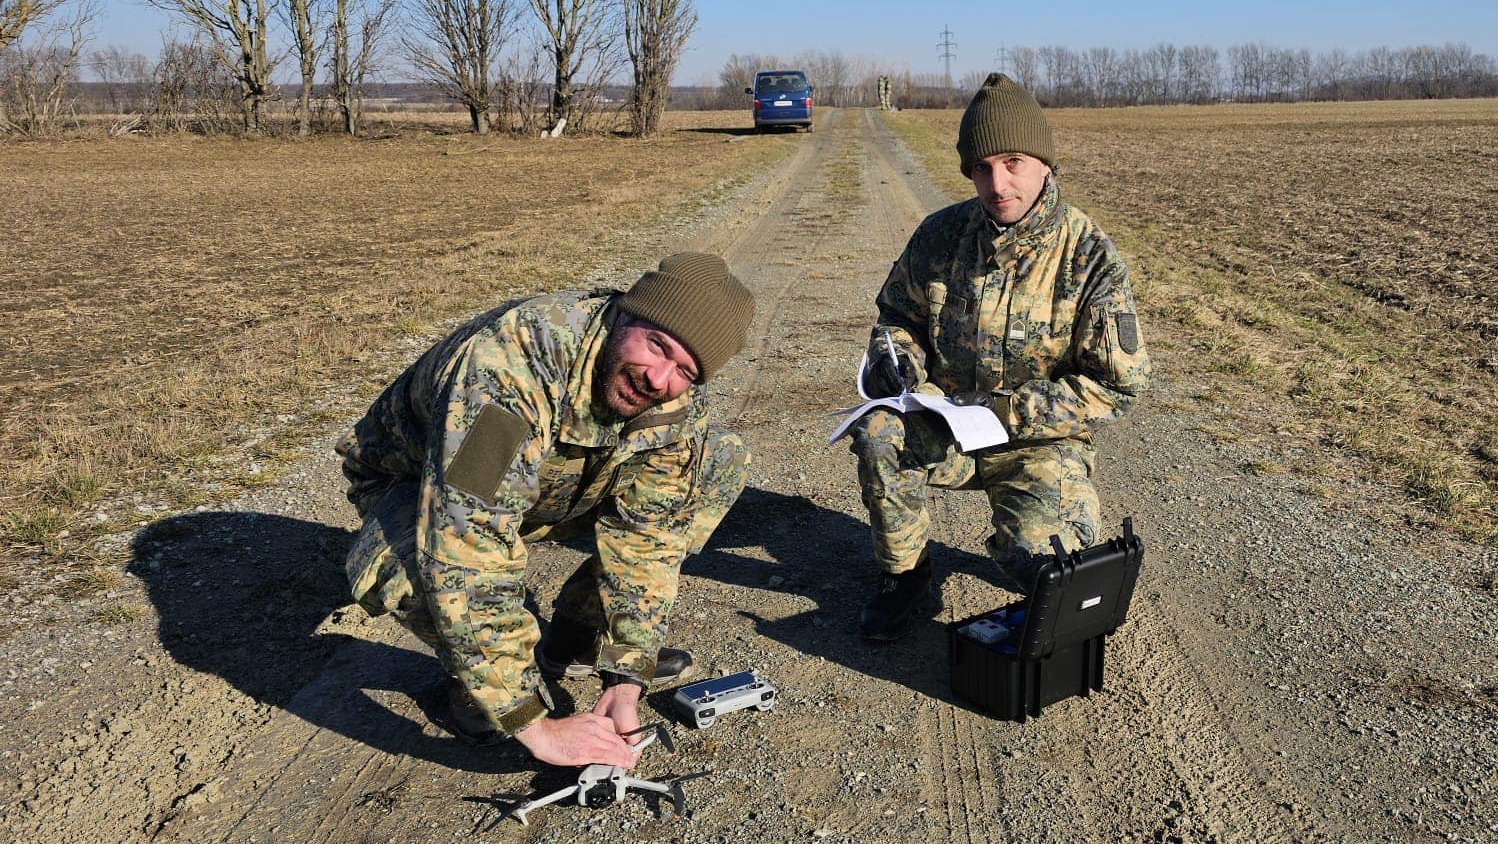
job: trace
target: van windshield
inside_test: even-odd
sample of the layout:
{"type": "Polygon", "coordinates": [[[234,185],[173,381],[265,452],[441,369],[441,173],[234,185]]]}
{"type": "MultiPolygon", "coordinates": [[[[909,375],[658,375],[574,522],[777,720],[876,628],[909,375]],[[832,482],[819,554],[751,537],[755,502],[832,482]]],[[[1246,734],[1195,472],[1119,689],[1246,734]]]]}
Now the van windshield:
{"type": "Polygon", "coordinates": [[[756,94],[791,93],[804,91],[807,87],[805,77],[800,74],[769,74],[761,75],[756,78],[756,94]]]}

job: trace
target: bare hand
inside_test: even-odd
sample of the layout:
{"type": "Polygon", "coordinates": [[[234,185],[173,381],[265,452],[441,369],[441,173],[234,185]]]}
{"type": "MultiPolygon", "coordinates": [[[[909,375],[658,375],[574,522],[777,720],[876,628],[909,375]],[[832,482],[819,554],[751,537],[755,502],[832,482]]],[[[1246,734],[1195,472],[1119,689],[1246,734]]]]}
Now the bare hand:
{"type": "MultiPolygon", "coordinates": [[[[616,733],[621,735],[635,731],[640,727],[638,712],[638,706],[641,690],[638,686],[630,683],[620,683],[603,691],[593,710],[594,714],[607,718],[612,722],[616,733]]],[[[643,735],[629,735],[624,738],[631,746],[643,739],[643,735]]]]}
{"type": "Polygon", "coordinates": [[[517,733],[515,737],[537,760],[559,766],[582,766],[590,764],[606,764],[632,768],[637,760],[625,740],[618,735],[613,720],[595,713],[580,713],[561,719],[544,719],[517,733]]]}

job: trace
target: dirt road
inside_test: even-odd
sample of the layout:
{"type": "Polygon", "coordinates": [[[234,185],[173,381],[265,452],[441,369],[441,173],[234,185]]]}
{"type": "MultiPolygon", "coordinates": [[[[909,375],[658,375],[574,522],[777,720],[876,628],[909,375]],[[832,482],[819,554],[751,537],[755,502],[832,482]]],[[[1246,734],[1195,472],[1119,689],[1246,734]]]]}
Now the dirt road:
{"type": "MultiPolygon", "coordinates": [[[[1212,442],[1176,400],[1200,387],[1171,378],[1171,350],[1158,351],[1159,387],[1142,411],[1101,433],[1099,483],[1109,524],[1132,514],[1149,550],[1129,622],[1110,642],[1105,692],[1055,705],[1025,725],[991,721],[949,693],[942,622],[1005,603],[981,551],[988,518],[981,494],[939,497],[934,551],[943,608],[902,643],[870,650],[851,631],[874,580],[869,541],[846,447],[826,447],[827,410],[852,402],[851,378],[885,271],[922,215],[946,202],[872,111],[832,112],[782,169],[760,176],[693,225],[650,235],[660,254],[686,247],[721,252],[759,296],[751,348],[714,383],[715,407],[755,453],[750,486],[707,552],[687,562],[674,633],[710,672],[757,668],[782,690],[775,712],[730,715],[705,732],[676,727],[677,753],[649,750],[637,773],[652,779],[712,770],[687,784],[688,817],[641,798],[597,813],[565,804],[539,811],[528,829],[501,817],[516,798],[565,785],[569,772],[541,771],[514,747],[478,751],[457,744],[422,716],[440,675],[434,660],[390,623],[345,606],[338,563],[355,527],[329,447],[336,430],[308,431],[308,457],[274,484],[223,508],[169,516],[132,538],[132,586],[158,617],[123,629],[64,623],[11,638],[0,706],[1,834],[17,841],[704,841],[1491,841],[1498,837],[1498,665],[1494,587],[1455,575],[1484,550],[1403,526],[1390,491],[1369,487],[1352,507],[1299,494],[1294,477],[1244,472],[1264,452],[1212,442]]],[[[585,552],[546,545],[535,550],[534,585],[543,605],[585,552]]],[[[559,686],[564,705],[590,706],[591,684],[559,686]]],[[[649,697],[654,709],[669,714],[667,691],[649,697]]]]}

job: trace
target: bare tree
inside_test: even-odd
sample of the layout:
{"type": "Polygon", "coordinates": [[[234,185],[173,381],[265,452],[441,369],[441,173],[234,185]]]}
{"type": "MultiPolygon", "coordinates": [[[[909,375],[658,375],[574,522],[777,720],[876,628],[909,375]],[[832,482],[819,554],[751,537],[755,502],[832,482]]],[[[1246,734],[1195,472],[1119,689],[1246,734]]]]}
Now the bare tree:
{"type": "Polygon", "coordinates": [[[773,57],[764,57],[754,54],[739,54],[735,53],[730,55],[718,73],[719,87],[719,106],[730,108],[742,105],[745,89],[752,87],[756,72],[762,69],[770,69],[779,64],[779,60],[773,57]]]}
{"type": "Polygon", "coordinates": [[[1079,105],[1085,100],[1086,90],[1082,68],[1083,63],[1080,54],[1066,47],[1058,46],[1050,46],[1039,49],[1038,54],[1048,82],[1050,102],[1045,104],[1062,106],[1079,105]]]}
{"type": "Polygon", "coordinates": [[[319,46],[316,34],[326,11],[325,0],[279,0],[279,7],[293,35],[294,47],[299,60],[301,87],[298,100],[298,135],[305,137],[311,135],[311,96],[316,74],[319,46]]]}
{"type": "Polygon", "coordinates": [[[271,92],[271,63],[267,52],[268,14],[267,0],[144,0],[147,4],[176,15],[200,33],[219,61],[237,78],[240,90],[242,123],[245,133],[259,133],[263,127],[263,107],[271,92]]]}
{"type": "Polygon", "coordinates": [[[575,87],[578,75],[587,67],[591,68],[590,87],[597,87],[617,70],[620,63],[615,5],[607,0],[530,0],[531,5],[549,40],[547,55],[553,70],[553,84],[548,120],[555,128],[564,120],[575,128],[581,128],[578,124],[583,112],[576,101],[575,87]]]}
{"type": "Polygon", "coordinates": [[[1095,47],[1087,50],[1082,57],[1082,73],[1092,105],[1112,105],[1116,95],[1119,64],[1116,52],[1110,47],[1095,47]]]}
{"type": "MultiPolygon", "coordinates": [[[[0,0],[0,58],[4,55],[8,46],[18,39],[24,30],[30,25],[44,18],[62,4],[63,0],[0,0]]],[[[4,98],[0,96],[0,133],[4,133],[12,128],[8,120],[4,98]]]]}
{"type": "Polygon", "coordinates": [[[72,107],[77,95],[80,69],[83,64],[83,53],[91,37],[90,29],[99,9],[92,0],[83,0],[65,17],[51,21],[26,40],[13,42],[0,55],[0,131],[9,126],[29,134],[40,134],[57,130],[63,117],[72,107]],[[6,120],[6,113],[15,115],[13,124],[6,120]]]}
{"type": "Polygon", "coordinates": [[[848,87],[843,96],[845,104],[851,107],[868,107],[877,105],[879,100],[877,79],[883,75],[888,75],[883,69],[880,57],[866,54],[857,54],[847,58],[848,68],[847,73],[848,87]]]}
{"type": "Polygon", "coordinates": [[[1013,78],[1021,87],[1028,91],[1034,92],[1040,83],[1039,60],[1035,49],[1028,47],[1016,47],[1009,52],[1009,59],[1013,78]]]}
{"type": "Polygon", "coordinates": [[[546,49],[538,43],[532,43],[510,52],[505,60],[503,77],[498,88],[498,103],[500,111],[514,128],[523,134],[533,136],[547,129],[546,121],[550,112],[550,102],[545,79],[546,49]]]}
{"type": "Polygon", "coordinates": [[[1146,101],[1159,103],[1170,102],[1175,99],[1174,92],[1178,70],[1178,51],[1174,44],[1160,42],[1142,53],[1140,57],[1144,65],[1148,89],[1144,95],[1146,101]]]}
{"type": "Polygon", "coordinates": [[[970,69],[963,73],[958,83],[958,87],[962,90],[975,92],[981,87],[991,72],[986,69],[977,68],[970,69]]]}
{"type": "Polygon", "coordinates": [[[119,45],[112,45],[92,53],[88,63],[97,79],[104,85],[109,112],[117,114],[142,110],[151,79],[152,64],[149,58],[119,45]]]}
{"type": "Polygon", "coordinates": [[[213,48],[204,45],[200,37],[190,41],[166,40],[153,71],[154,86],[147,123],[154,132],[176,132],[194,129],[206,133],[230,131],[235,122],[230,115],[239,110],[242,103],[238,77],[219,60],[213,48]]]}
{"type": "Polygon", "coordinates": [[[697,16],[690,0],[623,0],[626,48],[633,68],[634,88],[630,103],[630,109],[634,134],[645,137],[656,133],[668,100],[670,80],[681,53],[697,22],[697,16]]]}
{"type": "Polygon", "coordinates": [[[1217,96],[1221,78],[1221,68],[1217,49],[1210,45],[1188,45],[1180,50],[1180,80],[1178,88],[1180,99],[1187,102],[1204,103],[1213,101],[1217,96]]]}
{"type": "Polygon", "coordinates": [[[496,91],[495,69],[506,41],[513,34],[519,12],[510,0],[409,0],[413,29],[404,36],[403,42],[416,72],[422,79],[468,110],[473,130],[479,136],[490,132],[490,111],[496,91]]]}
{"type": "MultiPolygon", "coordinates": [[[[834,50],[829,53],[822,54],[822,60],[817,75],[813,77],[813,84],[820,89],[825,87],[827,104],[833,107],[842,107],[848,104],[852,77],[848,58],[840,50],[834,50]]],[[[819,101],[823,95],[819,94],[819,101]]]]}
{"type": "Polygon", "coordinates": [[[0,0],[0,52],[17,39],[27,26],[44,18],[62,4],[65,0],[0,0]]]}
{"type": "Polygon", "coordinates": [[[366,81],[379,60],[382,41],[386,34],[387,26],[396,6],[396,0],[333,0],[334,4],[329,43],[331,53],[329,65],[333,98],[340,112],[345,133],[356,137],[361,130],[366,81]]]}

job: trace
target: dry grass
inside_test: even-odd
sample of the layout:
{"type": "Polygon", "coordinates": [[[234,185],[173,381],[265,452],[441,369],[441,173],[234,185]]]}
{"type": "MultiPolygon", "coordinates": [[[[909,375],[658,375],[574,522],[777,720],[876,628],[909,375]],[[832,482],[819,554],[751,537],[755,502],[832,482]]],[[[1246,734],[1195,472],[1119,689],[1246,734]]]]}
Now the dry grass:
{"type": "MultiPolygon", "coordinates": [[[[1492,263],[1489,232],[1498,227],[1498,100],[1155,108],[1052,111],[1065,194],[1101,222],[1129,256],[1156,337],[1173,343],[1175,365],[1234,386],[1241,409],[1269,400],[1309,421],[1300,437],[1313,448],[1347,447],[1367,457],[1359,463],[1406,490],[1449,525],[1476,539],[1498,541],[1498,267],[1492,263]]],[[[922,152],[954,198],[970,193],[951,152],[959,111],[893,114],[890,121],[922,152]]],[[[1298,426],[1256,407],[1237,416],[1244,426],[1298,426]]]]}
{"type": "Polygon", "coordinates": [[[186,137],[31,141],[0,146],[0,306],[8,316],[0,381],[1,570],[27,558],[58,558],[82,546],[90,530],[116,528],[134,512],[104,514],[98,527],[88,511],[120,493],[147,491],[149,500],[186,507],[271,478],[309,423],[346,415],[390,377],[397,340],[428,334],[447,321],[518,295],[578,283],[593,268],[648,261],[628,235],[691,209],[795,148],[794,137],[758,137],[726,143],[745,113],[669,114],[672,131],[648,141],[598,135],[549,140],[408,132],[360,143],[329,136],[303,142],[186,137]]]}

